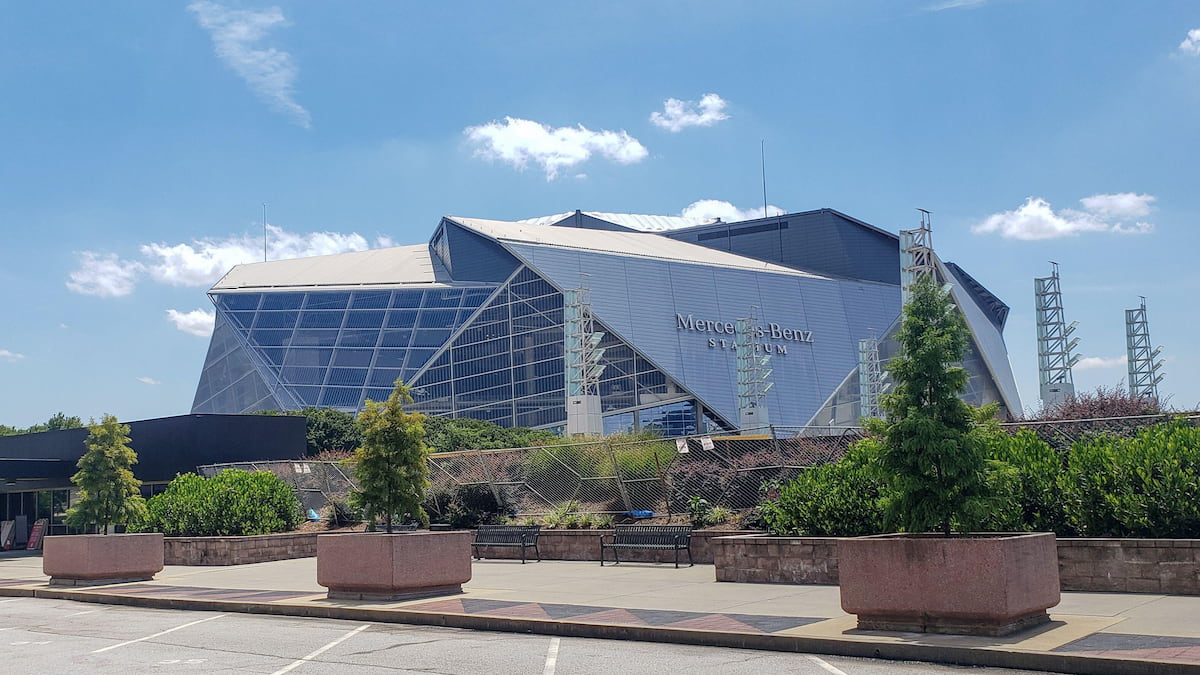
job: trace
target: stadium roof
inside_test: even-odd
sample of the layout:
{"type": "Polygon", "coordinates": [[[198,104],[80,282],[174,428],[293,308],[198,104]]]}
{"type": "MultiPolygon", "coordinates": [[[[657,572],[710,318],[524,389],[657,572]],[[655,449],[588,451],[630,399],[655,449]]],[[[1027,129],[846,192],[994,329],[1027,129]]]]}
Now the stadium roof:
{"type": "MultiPolygon", "coordinates": [[[[663,232],[714,223],[712,218],[688,218],[680,216],[671,216],[636,214],[611,213],[586,211],[582,214],[642,232],[663,232]]],[[[524,219],[515,222],[538,226],[548,226],[557,224],[575,215],[576,212],[567,212],[558,214],[524,219]]]]}
{"type": "Polygon", "coordinates": [[[596,253],[653,259],[815,278],[828,278],[820,275],[650,233],[601,230],[581,228],[548,227],[522,222],[514,222],[447,216],[447,220],[477,232],[501,243],[528,244],[596,253]]]}

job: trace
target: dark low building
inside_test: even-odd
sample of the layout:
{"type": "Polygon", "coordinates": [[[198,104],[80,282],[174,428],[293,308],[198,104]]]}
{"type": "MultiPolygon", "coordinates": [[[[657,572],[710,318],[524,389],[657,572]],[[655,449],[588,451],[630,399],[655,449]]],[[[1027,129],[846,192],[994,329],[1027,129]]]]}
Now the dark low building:
{"type": "MultiPolygon", "coordinates": [[[[129,422],[130,447],[139,455],[134,475],[143,482],[143,491],[148,497],[179,474],[196,471],[196,466],[247,461],[291,459],[304,456],[306,448],[306,421],[305,417],[220,414],[192,414],[129,422]]],[[[83,454],[88,430],[81,428],[0,437],[0,522],[24,516],[28,524],[39,518],[49,518],[51,534],[63,531],[62,519],[70,505],[71,476],[76,472],[76,463],[83,454]]]]}

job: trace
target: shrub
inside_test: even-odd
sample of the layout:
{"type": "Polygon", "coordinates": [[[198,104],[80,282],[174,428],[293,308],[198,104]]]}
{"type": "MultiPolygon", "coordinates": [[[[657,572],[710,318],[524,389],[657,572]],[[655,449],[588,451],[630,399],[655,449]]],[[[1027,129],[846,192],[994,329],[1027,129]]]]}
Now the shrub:
{"type": "Polygon", "coordinates": [[[1064,467],[1064,455],[1052,448],[1032,431],[1025,428],[1010,436],[992,422],[977,429],[976,437],[986,448],[987,455],[993,460],[989,474],[992,495],[990,512],[984,519],[983,528],[991,530],[1017,530],[1050,531],[1066,535],[1070,530],[1064,511],[1060,482],[1064,467]]]}
{"type": "Polygon", "coordinates": [[[578,522],[578,517],[573,515],[581,508],[580,502],[572,500],[560,503],[553,507],[550,511],[543,519],[543,525],[548,528],[569,528],[568,522],[572,520],[576,523],[578,522]]]}
{"type": "Polygon", "coordinates": [[[1133,439],[1106,435],[1074,444],[1059,483],[1064,496],[1066,518],[1070,526],[1085,536],[1193,538],[1200,536],[1200,453],[1200,428],[1193,427],[1183,420],[1143,429],[1133,439]]]}
{"type": "Polygon", "coordinates": [[[1062,401],[1043,407],[1032,418],[1036,420],[1069,420],[1128,417],[1162,414],[1163,410],[1158,400],[1151,397],[1136,396],[1119,386],[1110,388],[1099,386],[1095,390],[1081,392],[1062,401]]]}
{"type": "Polygon", "coordinates": [[[263,534],[293,530],[302,520],[301,505],[293,490],[281,479],[271,472],[248,472],[227,469],[209,479],[192,473],[179,475],[169,484],[166,490],[148,501],[149,519],[142,529],[161,532],[168,536],[230,536],[263,534]]]}
{"type": "Polygon", "coordinates": [[[877,439],[865,439],[855,444],[840,461],[812,467],[781,487],[778,498],[764,502],[760,508],[763,519],[773,533],[788,536],[862,536],[884,532],[884,517],[881,494],[884,486],[872,465],[880,444],[877,439]]]}

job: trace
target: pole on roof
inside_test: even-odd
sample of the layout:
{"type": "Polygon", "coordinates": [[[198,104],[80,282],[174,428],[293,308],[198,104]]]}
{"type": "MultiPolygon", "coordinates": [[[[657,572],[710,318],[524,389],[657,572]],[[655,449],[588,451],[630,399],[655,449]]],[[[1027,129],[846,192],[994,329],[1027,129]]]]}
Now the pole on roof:
{"type": "Polygon", "coordinates": [[[763,199],[764,209],[763,218],[769,217],[765,172],[765,139],[760,140],[760,141],[760,149],[761,171],[762,179],[763,199]]]}
{"type": "Polygon", "coordinates": [[[267,204],[263,202],[263,237],[264,241],[263,250],[263,261],[266,262],[267,258],[267,204]]]}

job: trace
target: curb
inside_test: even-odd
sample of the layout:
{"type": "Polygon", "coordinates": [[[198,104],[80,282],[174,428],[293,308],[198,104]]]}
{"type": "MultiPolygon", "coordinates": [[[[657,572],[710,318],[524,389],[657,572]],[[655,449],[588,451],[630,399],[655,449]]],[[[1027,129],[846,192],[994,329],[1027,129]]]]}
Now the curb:
{"type": "Polygon", "coordinates": [[[414,611],[401,608],[385,609],[339,605],[306,605],[146,597],[39,587],[0,587],[0,596],[31,597],[160,609],[226,612],[421,625],[487,631],[598,639],[626,640],[786,652],[823,654],[849,657],[1033,670],[1080,675],[1175,675],[1200,674],[1200,665],[1186,663],[1033,651],[877,642],[850,638],[841,639],[768,634],[759,635],[681,628],[574,623],[567,621],[414,611]]]}

